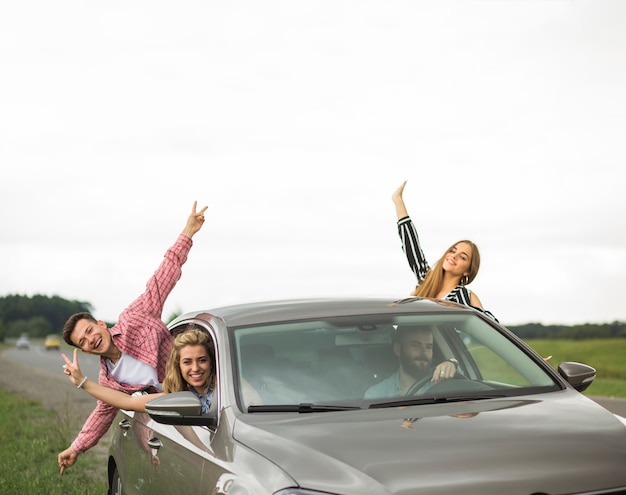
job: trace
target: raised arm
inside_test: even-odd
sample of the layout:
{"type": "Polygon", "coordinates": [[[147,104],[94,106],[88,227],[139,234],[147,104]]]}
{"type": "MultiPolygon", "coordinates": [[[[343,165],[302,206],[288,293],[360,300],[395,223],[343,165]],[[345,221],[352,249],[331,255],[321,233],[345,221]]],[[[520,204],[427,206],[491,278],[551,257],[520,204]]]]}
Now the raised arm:
{"type": "MultiPolygon", "coordinates": [[[[187,219],[185,226],[179,235],[175,243],[167,250],[161,263],[157,269],[147,282],[145,292],[129,305],[120,316],[119,321],[130,314],[136,315],[144,315],[149,318],[161,319],[164,306],[167,298],[182,275],[182,267],[186,261],[189,252],[192,246],[192,238],[201,228],[205,220],[204,214],[208,207],[206,206],[197,211],[197,201],[194,201],[192,210],[187,219]]],[[[140,328],[150,328],[150,323],[140,322],[140,328]]],[[[154,366],[157,363],[148,363],[154,366]]]]}
{"type": "Polygon", "coordinates": [[[405,254],[410,267],[414,274],[418,285],[423,281],[430,268],[420,245],[417,231],[409,215],[403,200],[403,191],[407,181],[404,181],[392,195],[392,200],[396,208],[398,234],[402,243],[402,249],[405,254]]]}
{"type": "Polygon", "coordinates": [[[407,181],[404,181],[398,189],[396,189],[392,195],[392,200],[395,206],[398,221],[399,220],[408,216],[408,213],[405,204],[403,200],[403,191],[407,181]]]}
{"type": "Polygon", "coordinates": [[[83,375],[78,362],[78,349],[74,349],[73,360],[71,362],[66,355],[62,353],[62,357],[66,363],[63,368],[65,373],[68,377],[77,387],[82,389],[97,399],[116,408],[141,412],[145,412],[145,404],[151,400],[163,394],[130,395],[126,393],[103,386],[98,383],[88,379],[83,375]]]}
{"type": "Polygon", "coordinates": [[[187,220],[185,227],[182,232],[184,234],[191,238],[200,230],[205,220],[204,213],[207,210],[208,206],[203,207],[200,211],[196,211],[197,209],[197,201],[194,201],[192,211],[187,220]]]}

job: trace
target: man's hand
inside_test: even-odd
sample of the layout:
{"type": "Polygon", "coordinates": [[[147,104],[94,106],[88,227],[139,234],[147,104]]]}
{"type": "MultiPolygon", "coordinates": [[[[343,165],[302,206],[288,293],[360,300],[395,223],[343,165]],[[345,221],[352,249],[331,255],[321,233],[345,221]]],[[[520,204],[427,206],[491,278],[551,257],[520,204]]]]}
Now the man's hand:
{"type": "Polygon", "coordinates": [[[436,383],[442,381],[453,378],[455,375],[457,370],[455,364],[449,361],[445,361],[436,366],[431,381],[436,383]]]}
{"type": "Polygon", "coordinates": [[[205,220],[204,213],[208,208],[208,206],[203,207],[199,212],[196,211],[197,207],[197,201],[194,201],[192,211],[187,220],[186,226],[183,230],[184,234],[191,238],[194,234],[198,232],[202,226],[205,220]]]}
{"type": "Polygon", "coordinates": [[[80,384],[84,378],[78,363],[78,349],[74,349],[73,360],[74,361],[70,361],[65,354],[61,354],[62,357],[66,364],[63,367],[64,372],[68,377],[73,384],[76,385],[80,384]]]}
{"type": "Polygon", "coordinates": [[[63,476],[65,469],[70,467],[75,464],[76,460],[77,460],[78,454],[70,447],[65,450],[58,455],[58,462],[60,469],[60,475],[63,476]]]}

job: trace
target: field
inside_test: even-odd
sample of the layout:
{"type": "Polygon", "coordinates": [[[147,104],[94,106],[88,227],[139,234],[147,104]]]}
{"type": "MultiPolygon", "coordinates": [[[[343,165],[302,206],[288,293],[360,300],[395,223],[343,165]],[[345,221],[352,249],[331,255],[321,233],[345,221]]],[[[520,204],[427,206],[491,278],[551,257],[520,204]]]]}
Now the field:
{"type": "Polygon", "coordinates": [[[559,363],[566,361],[580,362],[594,367],[597,372],[596,378],[590,387],[585,391],[585,395],[626,398],[626,339],[569,340],[555,340],[534,339],[524,341],[543,357],[553,355],[549,362],[556,370],[559,363]]]}
{"type": "Polygon", "coordinates": [[[16,494],[79,495],[102,494],[106,493],[106,484],[103,478],[104,469],[98,459],[88,456],[81,459],[81,466],[68,472],[64,477],[60,476],[56,460],[58,452],[66,448],[75,432],[69,429],[65,421],[54,412],[46,409],[37,401],[23,398],[0,389],[0,436],[2,447],[0,451],[0,494],[16,494]]]}

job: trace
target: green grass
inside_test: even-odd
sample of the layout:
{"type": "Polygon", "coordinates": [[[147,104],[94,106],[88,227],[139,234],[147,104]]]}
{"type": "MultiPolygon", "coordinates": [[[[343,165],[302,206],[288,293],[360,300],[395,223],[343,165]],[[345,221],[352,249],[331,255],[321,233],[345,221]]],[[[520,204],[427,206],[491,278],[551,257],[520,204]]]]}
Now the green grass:
{"type": "Polygon", "coordinates": [[[580,362],[594,367],[598,373],[592,385],[583,393],[587,395],[613,397],[626,397],[626,339],[592,339],[588,340],[540,339],[529,339],[524,341],[541,355],[545,357],[551,355],[553,356],[549,362],[556,370],[559,363],[566,361],[580,362]]]}
{"type": "Polygon", "coordinates": [[[98,459],[92,458],[87,454],[81,456],[77,464],[70,469],[61,478],[57,462],[57,455],[69,445],[73,437],[66,421],[57,414],[44,408],[39,402],[23,398],[0,389],[0,474],[0,494],[18,494],[22,493],[56,495],[77,495],[106,494],[106,483],[102,478],[102,467],[98,459]]]}

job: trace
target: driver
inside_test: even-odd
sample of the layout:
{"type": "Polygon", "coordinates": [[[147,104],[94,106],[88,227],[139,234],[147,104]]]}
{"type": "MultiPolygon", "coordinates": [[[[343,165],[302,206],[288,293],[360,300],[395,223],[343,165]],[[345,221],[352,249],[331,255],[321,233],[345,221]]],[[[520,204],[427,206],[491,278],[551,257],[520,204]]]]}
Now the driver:
{"type": "Polygon", "coordinates": [[[447,360],[434,367],[432,366],[433,350],[433,337],[431,327],[421,326],[398,328],[394,334],[392,342],[392,348],[399,361],[399,367],[397,372],[366,390],[364,398],[370,399],[399,396],[405,395],[412,385],[418,381],[430,376],[431,380],[425,385],[426,389],[438,382],[453,378],[457,372],[458,364],[457,360],[447,360]]]}

